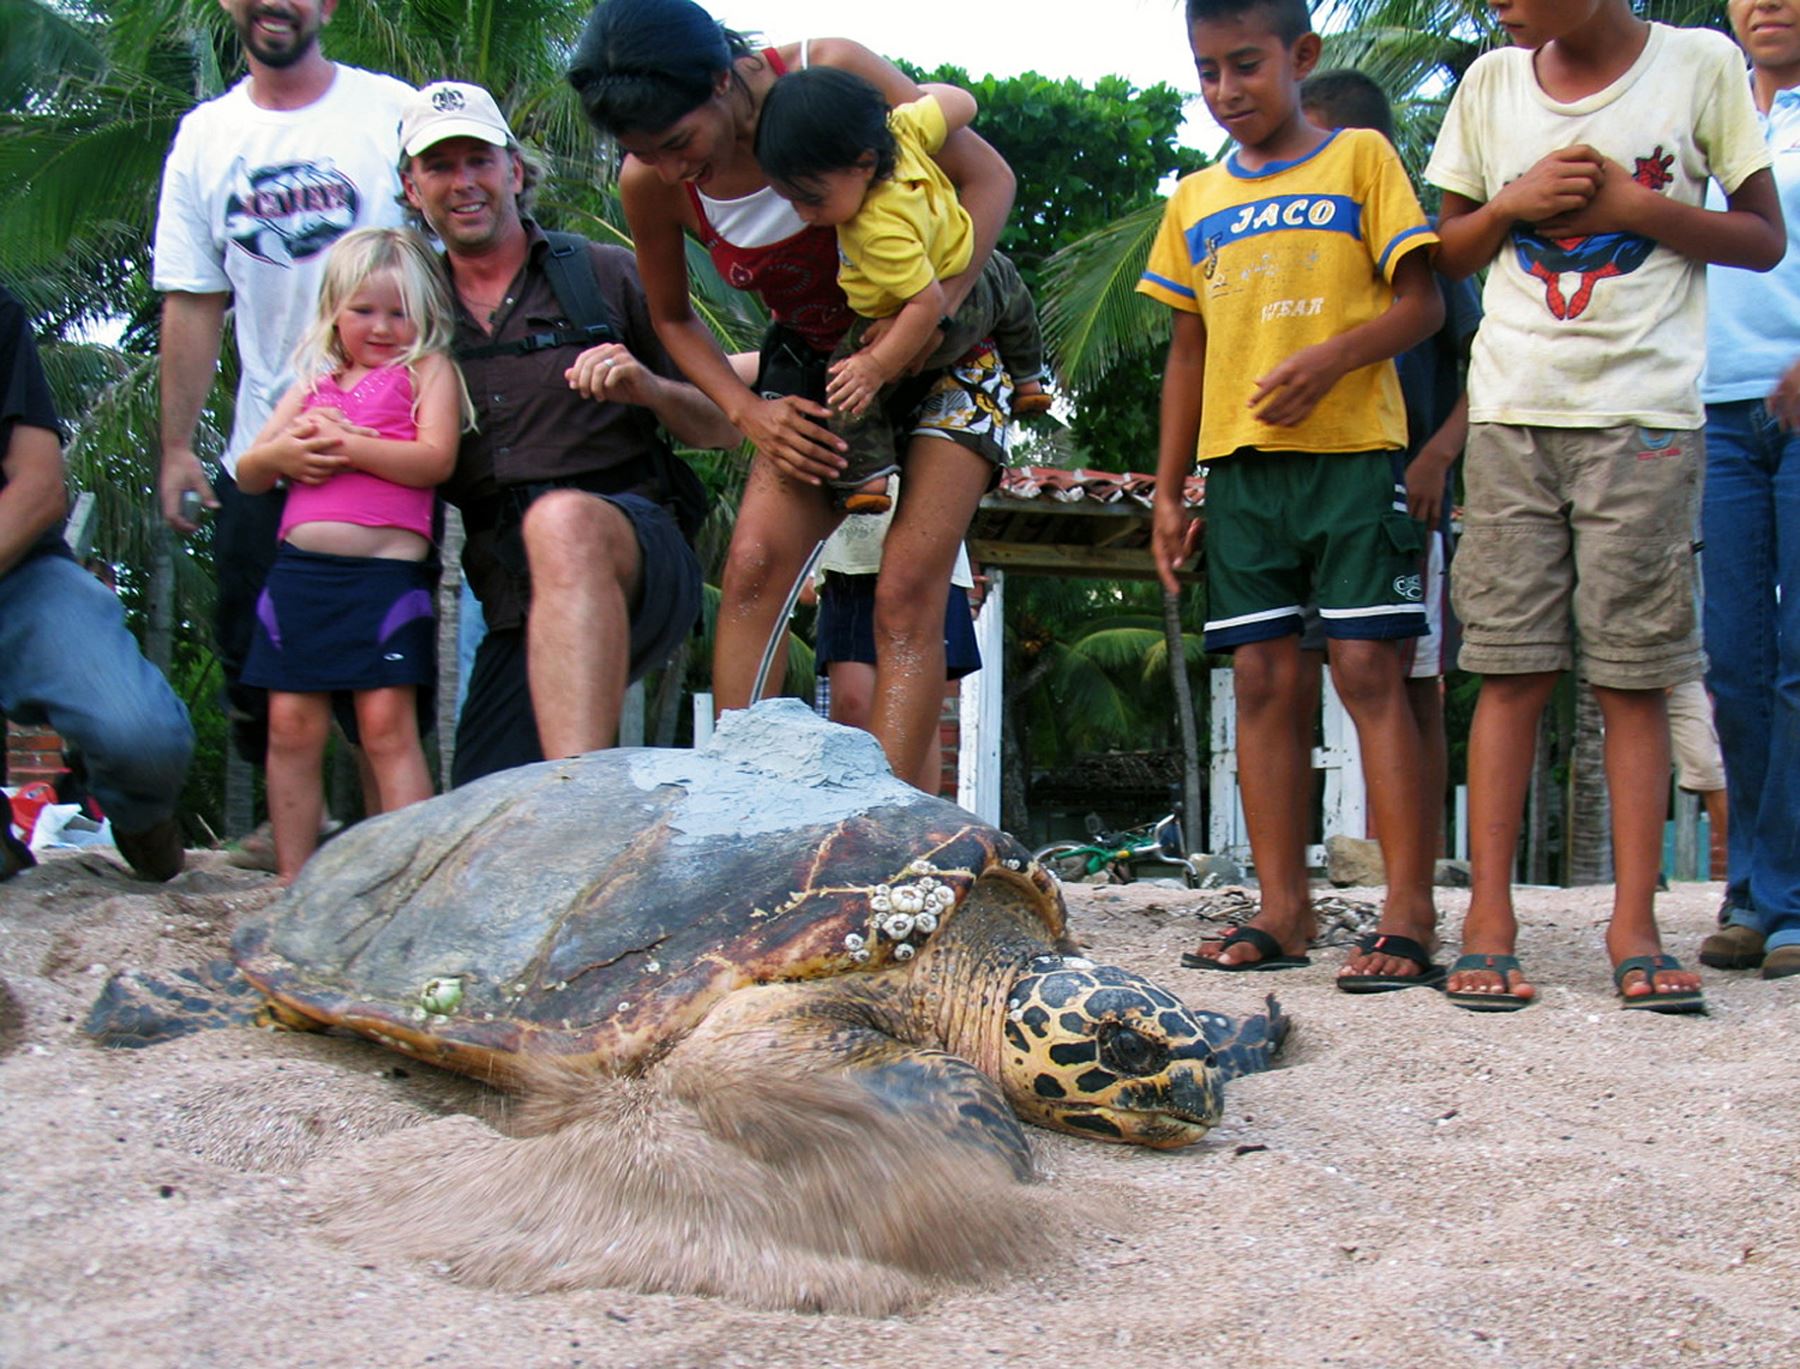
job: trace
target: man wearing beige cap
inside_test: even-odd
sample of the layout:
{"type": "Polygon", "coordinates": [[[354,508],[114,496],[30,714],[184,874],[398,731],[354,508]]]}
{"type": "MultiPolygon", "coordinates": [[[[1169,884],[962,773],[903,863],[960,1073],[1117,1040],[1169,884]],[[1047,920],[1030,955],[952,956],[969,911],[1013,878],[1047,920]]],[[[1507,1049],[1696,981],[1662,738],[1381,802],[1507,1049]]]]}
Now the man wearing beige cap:
{"type": "Polygon", "coordinates": [[[467,533],[463,567],[488,622],[457,731],[454,783],[545,757],[562,757],[613,744],[627,683],[665,661],[691,630],[701,607],[701,571],[689,541],[705,502],[696,479],[670,449],[664,431],[691,447],[736,447],[742,438],[707,397],[683,380],[655,336],[630,252],[565,235],[547,235],[526,213],[532,173],[492,95],[477,85],[441,81],[418,91],[401,118],[401,174],[406,200],[442,242],[457,315],[454,349],[477,410],[477,427],[464,434],[454,474],[442,493],[462,511],[467,533]]]}

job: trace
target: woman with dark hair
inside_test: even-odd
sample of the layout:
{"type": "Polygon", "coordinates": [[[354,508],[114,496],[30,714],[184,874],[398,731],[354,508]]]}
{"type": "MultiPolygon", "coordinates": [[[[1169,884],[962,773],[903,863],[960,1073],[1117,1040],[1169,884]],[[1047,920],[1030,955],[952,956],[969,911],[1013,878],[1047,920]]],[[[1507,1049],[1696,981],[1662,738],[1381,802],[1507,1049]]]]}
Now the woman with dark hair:
{"type": "MultiPolygon", "coordinates": [[[[568,74],[591,121],[627,153],[618,184],[655,325],[675,362],[757,446],[725,571],[714,658],[714,694],[721,709],[747,706],[757,665],[788,590],[807,555],[841,518],[821,486],[845,466],[823,399],[826,361],[854,318],[837,283],[837,238],[831,227],[807,227],[771,186],[752,153],[763,100],[779,75],[813,66],[841,67],[875,84],[892,106],[919,98],[920,89],[897,68],[855,42],[834,38],[756,49],[688,0],[603,0],[590,17],[568,74]],[[754,386],[739,378],[689,301],[684,232],[706,244],[725,281],[759,295],[773,316],[754,386]]],[[[950,368],[917,377],[894,406],[906,479],[887,542],[876,598],[877,694],[871,726],[898,775],[917,774],[938,719],[944,679],[943,608],[953,563],[974,508],[1004,463],[1012,386],[993,348],[977,346],[950,368]]],[[[966,127],[949,136],[937,157],[974,224],[975,250],[967,270],[943,281],[948,313],[960,306],[992,251],[1011,204],[1013,179],[1002,158],[966,127]]]]}

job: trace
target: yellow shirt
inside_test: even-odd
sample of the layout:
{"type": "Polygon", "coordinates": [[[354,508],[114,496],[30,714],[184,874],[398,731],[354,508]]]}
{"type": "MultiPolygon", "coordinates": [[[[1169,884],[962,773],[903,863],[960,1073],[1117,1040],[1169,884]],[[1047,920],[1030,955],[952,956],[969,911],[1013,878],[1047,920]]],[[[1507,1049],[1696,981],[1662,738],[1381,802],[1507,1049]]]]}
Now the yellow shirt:
{"type": "Polygon", "coordinates": [[[1386,360],[1344,375],[1300,425],[1280,428],[1261,422],[1247,405],[1256,381],[1298,350],[1327,340],[1381,315],[1391,305],[1393,271],[1407,252],[1437,243],[1394,150],[1378,132],[1347,128],[1303,159],[1248,172],[1233,157],[1183,178],[1169,202],[1138,292],[1202,318],[1207,345],[1198,459],[1213,460],[1243,449],[1329,453],[1404,448],[1408,431],[1395,366],[1386,360]]]}
{"type": "Polygon", "coordinates": [[[889,122],[898,146],[893,176],[872,183],[855,218],[838,228],[839,282],[853,311],[866,319],[892,316],[934,280],[958,275],[969,265],[973,250],[973,222],[959,203],[954,186],[933,158],[948,136],[941,108],[934,97],[928,95],[892,110],[889,122]]]}

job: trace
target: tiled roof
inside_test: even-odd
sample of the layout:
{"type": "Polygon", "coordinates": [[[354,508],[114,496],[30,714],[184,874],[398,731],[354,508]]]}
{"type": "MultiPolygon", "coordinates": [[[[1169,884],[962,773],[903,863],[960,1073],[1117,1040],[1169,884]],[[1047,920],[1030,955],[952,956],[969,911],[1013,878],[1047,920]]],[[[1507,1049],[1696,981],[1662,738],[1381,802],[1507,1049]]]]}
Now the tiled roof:
{"type": "MultiPolygon", "coordinates": [[[[982,500],[967,534],[971,555],[986,565],[1042,574],[1099,577],[1152,578],[1155,573],[1150,551],[1151,527],[1150,511],[1155,489],[1154,476],[1042,466],[1004,469],[998,488],[982,500]]],[[[1184,482],[1184,502],[1191,516],[1197,516],[1203,501],[1204,479],[1194,474],[1184,482]]]]}
{"type": "MultiPolygon", "coordinates": [[[[1112,504],[1129,501],[1147,509],[1152,503],[1156,485],[1156,476],[1137,473],[1121,473],[1088,469],[1067,469],[1045,466],[1027,466],[1003,470],[996,494],[1012,499],[1028,500],[1047,499],[1067,503],[1090,501],[1101,504],[1112,504]]],[[[1184,480],[1183,496],[1185,507],[1198,508],[1203,505],[1204,477],[1196,472],[1184,480]]]]}

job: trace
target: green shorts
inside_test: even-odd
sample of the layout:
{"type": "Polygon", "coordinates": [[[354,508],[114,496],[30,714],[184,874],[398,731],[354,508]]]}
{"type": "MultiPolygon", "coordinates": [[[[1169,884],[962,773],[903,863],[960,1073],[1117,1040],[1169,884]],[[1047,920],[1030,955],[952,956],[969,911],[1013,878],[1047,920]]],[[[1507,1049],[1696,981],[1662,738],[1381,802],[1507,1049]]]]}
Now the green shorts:
{"type": "Polygon", "coordinates": [[[1416,638],[1428,629],[1420,575],[1423,527],[1407,516],[1401,452],[1324,453],[1246,451],[1207,465],[1204,502],[1208,609],[1204,642],[1208,651],[1228,651],[1242,645],[1300,633],[1308,596],[1317,600],[1327,638],[1377,640],[1416,638]]]}

